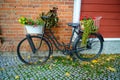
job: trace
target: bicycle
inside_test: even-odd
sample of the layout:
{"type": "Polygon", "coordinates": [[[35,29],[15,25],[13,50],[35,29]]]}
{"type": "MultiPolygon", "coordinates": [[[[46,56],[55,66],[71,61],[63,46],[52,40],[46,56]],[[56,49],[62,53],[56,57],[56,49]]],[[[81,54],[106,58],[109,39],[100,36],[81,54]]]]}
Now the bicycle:
{"type": "MultiPolygon", "coordinates": [[[[17,47],[17,53],[19,58],[23,63],[30,64],[42,64],[48,60],[53,53],[53,45],[60,51],[64,54],[66,55],[70,55],[72,57],[75,53],[78,59],[79,58],[81,60],[86,61],[90,61],[94,59],[98,58],[101,53],[103,48],[103,44],[104,40],[101,34],[99,33],[92,33],[90,34],[88,40],[87,38],[87,43],[86,47],[81,47],[80,45],[82,41],[82,36],[83,32],[80,28],[79,30],[80,24],[78,23],[69,23],[68,26],[71,26],[73,29],[72,34],[70,40],[68,44],[63,43],[65,42],[60,43],[56,38],[53,33],[51,29],[46,29],[46,24],[47,24],[46,22],[43,30],[43,34],[39,34],[35,35],[27,34],[25,38],[22,40],[20,42],[17,47]],[[75,34],[76,32],[77,36],[73,42],[73,37],[75,34]],[[45,34],[47,30],[48,33],[49,31],[49,34],[45,34]]],[[[50,17],[46,16],[42,16],[42,19],[47,19],[50,17]]]]}

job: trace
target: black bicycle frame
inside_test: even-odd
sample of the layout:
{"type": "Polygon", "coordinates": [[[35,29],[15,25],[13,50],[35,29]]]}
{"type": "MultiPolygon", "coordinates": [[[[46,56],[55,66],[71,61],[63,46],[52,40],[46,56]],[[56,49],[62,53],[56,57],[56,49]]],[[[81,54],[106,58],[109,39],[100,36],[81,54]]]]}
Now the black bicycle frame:
{"type": "Polygon", "coordinates": [[[62,42],[62,44],[58,41],[51,30],[52,29],[48,29],[48,30],[50,34],[49,35],[45,34],[44,37],[48,39],[50,39],[48,40],[52,42],[50,43],[53,43],[58,50],[63,51],[60,47],[64,47],[65,49],[66,45],[68,49],[70,49],[70,45],[71,45],[74,34],[75,33],[78,35],[79,34],[74,27],[72,34],[72,35],[68,44],[64,44],[64,42],[62,42]]]}
{"type": "MultiPolygon", "coordinates": [[[[44,38],[48,40],[48,41],[52,41],[50,42],[52,46],[52,42],[58,50],[62,51],[66,50],[66,45],[68,50],[69,49],[70,51],[70,48],[74,34],[77,33],[75,34],[79,35],[79,31],[75,31],[78,29],[74,28],[73,29],[72,35],[68,44],[65,44],[63,41],[62,44],[58,41],[51,30],[52,29],[48,29],[48,30],[50,34],[50,35],[45,34],[46,28],[46,26],[44,26],[43,33],[41,36],[40,34],[41,38],[40,44],[38,48],[40,48],[42,43],[42,39],[44,38]],[[64,49],[62,49],[59,47],[64,47],[64,49]]],[[[27,34],[26,37],[28,41],[33,53],[35,53],[37,49],[36,49],[32,39],[31,40],[31,35],[29,34],[27,34]]],[[[38,36],[39,36],[39,35],[38,34],[38,36]]],[[[73,45],[72,44],[72,46],[73,46],[73,45]]]]}

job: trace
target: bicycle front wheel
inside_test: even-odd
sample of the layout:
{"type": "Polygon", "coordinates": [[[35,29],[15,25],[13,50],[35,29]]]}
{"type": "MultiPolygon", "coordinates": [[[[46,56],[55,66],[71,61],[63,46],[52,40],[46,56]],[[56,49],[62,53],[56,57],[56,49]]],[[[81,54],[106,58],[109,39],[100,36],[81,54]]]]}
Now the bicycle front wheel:
{"type": "Polygon", "coordinates": [[[41,36],[37,37],[39,36],[31,36],[31,38],[35,47],[36,51],[37,52],[33,53],[29,43],[27,39],[28,38],[25,38],[18,44],[17,51],[18,56],[21,61],[27,64],[41,64],[45,62],[49,59],[51,53],[51,49],[49,44],[46,39],[39,37],[41,36]],[[41,41],[41,46],[40,47],[40,43],[41,41]],[[41,38],[42,39],[42,43],[41,40],[41,38]]]}
{"type": "Polygon", "coordinates": [[[82,38],[80,37],[77,39],[75,47],[77,57],[81,60],[86,61],[90,61],[97,58],[101,53],[103,48],[103,43],[102,39],[95,33],[91,33],[93,34],[90,34],[88,39],[87,40],[87,45],[84,47],[81,46],[82,38]]]}

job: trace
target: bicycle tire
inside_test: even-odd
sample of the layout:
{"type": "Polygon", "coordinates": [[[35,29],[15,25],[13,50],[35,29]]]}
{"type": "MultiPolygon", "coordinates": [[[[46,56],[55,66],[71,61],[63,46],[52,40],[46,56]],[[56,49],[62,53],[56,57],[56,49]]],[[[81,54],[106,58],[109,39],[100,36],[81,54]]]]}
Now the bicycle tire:
{"type": "Polygon", "coordinates": [[[34,44],[37,51],[36,53],[32,53],[32,51],[29,44],[27,40],[27,38],[25,38],[22,40],[20,42],[17,47],[17,54],[19,58],[23,63],[28,64],[42,64],[46,62],[49,58],[51,54],[51,48],[47,40],[48,39],[43,38],[40,36],[31,36],[31,40],[32,39],[34,44]],[[42,44],[40,48],[40,42],[42,38],[42,44]]]}
{"type": "Polygon", "coordinates": [[[103,41],[100,36],[95,33],[91,33],[89,36],[88,40],[87,38],[87,43],[86,47],[81,47],[82,37],[79,36],[76,41],[75,46],[75,48],[76,52],[75,52],[77,57],[81,60],[84,61],[90,61],[95,59],[98,58],[102,51],[103,47],[103,41]]]}

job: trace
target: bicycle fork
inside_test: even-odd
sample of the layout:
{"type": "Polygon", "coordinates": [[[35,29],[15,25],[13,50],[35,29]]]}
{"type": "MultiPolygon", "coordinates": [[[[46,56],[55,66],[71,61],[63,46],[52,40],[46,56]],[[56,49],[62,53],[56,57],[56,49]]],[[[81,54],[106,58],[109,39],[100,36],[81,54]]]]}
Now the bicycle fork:
{"type": "Polygon", "coordinates": [[[29,33],[28,35],[27,33],[26,37],[31,48],[33,53],[37,52],[36,51],[36,49],[32,39],[29,33]]]}

